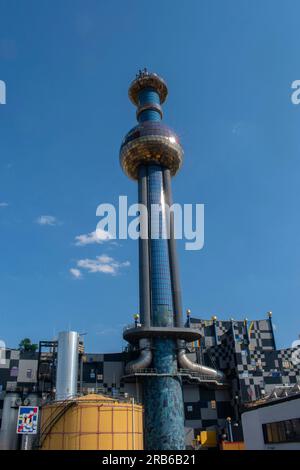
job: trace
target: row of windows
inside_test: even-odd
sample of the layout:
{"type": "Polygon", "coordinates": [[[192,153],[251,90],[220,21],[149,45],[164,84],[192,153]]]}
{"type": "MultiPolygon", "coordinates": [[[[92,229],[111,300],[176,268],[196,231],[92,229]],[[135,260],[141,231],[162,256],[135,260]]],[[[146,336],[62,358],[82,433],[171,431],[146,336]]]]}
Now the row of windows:
{"type": "Polygon", "coordinates": [[[271,423],[262,424],[264,437],[264,442],[269,444],[272,443],[298,442],[300,442],[300,418],[295,418],[297,419],[292,419],[288,420],[275,422],[271,423]]]}

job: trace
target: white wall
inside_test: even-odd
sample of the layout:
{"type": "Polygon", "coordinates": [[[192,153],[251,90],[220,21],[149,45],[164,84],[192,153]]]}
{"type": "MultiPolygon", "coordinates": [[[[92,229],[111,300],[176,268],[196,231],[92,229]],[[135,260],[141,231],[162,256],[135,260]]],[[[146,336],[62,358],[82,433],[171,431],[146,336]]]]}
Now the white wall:
{"type": "Polygon", "coordinates": [[[242,422],[245,445],[247,450],[287,450],[285,449],[294,450],[300,450],[300,443],[290,443],[268,444],[264,443],[262,424],[263,424],[291,419],[300,418],[300,397],[296,399],[275,404],[249,411],[242,414],[242,422]]]}

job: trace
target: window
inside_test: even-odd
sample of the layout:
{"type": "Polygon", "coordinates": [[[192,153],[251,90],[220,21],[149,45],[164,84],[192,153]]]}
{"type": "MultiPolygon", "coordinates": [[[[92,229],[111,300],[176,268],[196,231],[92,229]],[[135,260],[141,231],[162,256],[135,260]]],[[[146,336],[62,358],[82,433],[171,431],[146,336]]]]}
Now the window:
{"type": "Polygon", "coordinates": [[[27,369],[26,373],[26,377],[30,379],[31,377],[32,379],[32,369],[27,369]]]}
{"type": "Polygon", "coordinates": [[[261,359],[257,359],[257,368],[261,369],[262,367],[262,363],[261,359]]]}
{"type": "Polygon", "coordinates": [[[187,405],[187,412],[193,412],[193,406],[191,405],[187,405]]]}
{"type": "Polygon", "coordinates": [[[295,418],[297,419],[292,419],[288,420],[275,422],[271,423],[267,423],[262,425],[263,428],[264,440],[265,443],[275,443],[296,442],[300,442],[300,418],[295,418]]]}
{"type": "Polygon", "coordinates": [[[212,409],[216,409],[216,401],[215,400],[211,400],[211,407],[212,409]]]}
{"type": "Polygon", "coordinates": [[[290,362],[287,360],[283,360],[282,365],[283,363],[283,368],[288,369],[290,368],[290,362]]]}
{"type": "Polygon", "coordinates": [[[17,377],[18,375],[18,368],[17,366],[13,366],[10,371],[10,376],[13,377],[17,377]]]}

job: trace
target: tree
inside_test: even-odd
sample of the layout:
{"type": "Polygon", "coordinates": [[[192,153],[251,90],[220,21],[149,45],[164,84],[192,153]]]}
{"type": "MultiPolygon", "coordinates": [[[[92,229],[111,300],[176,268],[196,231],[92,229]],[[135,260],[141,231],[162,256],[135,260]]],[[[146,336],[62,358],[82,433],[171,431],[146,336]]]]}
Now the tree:
{"type": "Polygon", "coordinates": [[[37,350],[38,346],[37,344],[33,344],[29,338],[23,338],[19,344],[19,347],[20,351],[33,352],[34,352],[37,350]]]}

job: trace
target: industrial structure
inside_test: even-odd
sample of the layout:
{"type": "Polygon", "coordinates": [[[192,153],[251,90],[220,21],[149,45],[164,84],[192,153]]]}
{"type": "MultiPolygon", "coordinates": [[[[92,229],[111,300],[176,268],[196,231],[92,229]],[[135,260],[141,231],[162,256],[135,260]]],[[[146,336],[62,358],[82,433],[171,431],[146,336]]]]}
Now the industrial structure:
{"type": "MultiPolygon", "coordinates": [[[[128,343],[124,351],[106,354],[85,352],[82,337],[75,331],[60,332],[57,339],[40,341],[38,352],[13,349],[1,350],[0,367],[0,449],[16,449],[24,446],[15,431],[19,405],[40,406],[41,416],[38,435],[30,437],[29,448],[42,449],[124,449],[175,450],[223,445],[219,440],[236,441],[236,448],[243,448],[243,431],[249,436],[249,430],[243,430],[241,415],[253,404],[263,403],[274,396],[274,389],[298,391],[300,380],[300,347],[277,350],[271,312],[261,320],[219,320],[215,315],[210,319],[195,318],[188,309],[185,320],[182,314],[180,281],[175,242],[173,212],[168,210],[172,204],[171,179],[182,166],[183,152],[178,136],[162,122],[162,107],[168,92],[165,82],[158,75],[142,70],[129,87],[129,97],[137,109],[138,124],[125,136],[120,149],[120,162],[125,173],[138,183],[138,201],[145,210],[141,212],[139,247],[139,284],[140,314],[135,316],[135,324],[124,328],[123,337],[128,343]],[[159,209],[155,219],[152,209],[153,204],[159,209]]],[[[286,420],[300,417],[288,414],[286,420]]]]}
{"type": "MultiPolygon", "coordinates": [[[[281,349],[276,348],[271,316],[268,314],[267,318],[253,321],[239,320],[200,319],[189,315],[185,323],[186,327],[191,324],[193,330],[197,330],[200,336],[200,341],[190,342],[187,346],[187,357],[198,365],[220,370],[226,375],[226,381],[209,380],[207,376],[178,368],[178,375],[182,380],[183,392],[185,446],[193,446],[193,441],[205,431],[215,433],[217,440],[228,433],[228,418],[230,418],[234,441],[242,441],[244,429],[242,427],[241,414],[253,405],[273,397],[298,386],[300,382],[300,361],[294,360],[299,358],[300,347],[281,349]]],[[[41,341],[39,351],[31,352],[9,349],[5,350],[5,358],[0,364],[0,449],[15,449],[21,446],[16,433],[17,410],[20,404],[37,405],[43,407],[55,406],[58,347],[58,341],[41,341]]],[[[64,414],[72,411],[77,414],[77,399],[81,396],[87,396],[93,394],[112,398],[115,402],[126,402],[130,406],[144,403],[142,381],[148,371],[141,370],[133,374],[129,373],[127,365],[139,357],[139,352],[130,347],[116,353],[89,353],[84,351],[81,338],[78,345],[78,374],[76,380],[76,396],[56,403],[65,404],[55,409],[63,411],[61,418],[69,422],[69,418],[64,418],[64,414]]],[[[46,427],[42,433],[42,447],[50,444],[45,438],[47,433],[51,434],[51,427],[46,427]]],[[[79,445],[90,445],[96,441],[93,429],[91,442],[79,445]]],[[[97,405],[94,405],[94,422],[97,422],[97,405]]],[[[40,444],[31,438],[30,446],[40,444]]],[[[52,448],[56,439],[51,436],[52,448]]],[[[57,440],[56,445],[61,446],[61,441],[57,440]]],[[[129,449],[132,443],[129,436],[129,449]]],[[[278,417],[274,415],[274,419],[278,421],[278,417]]]]}
{"type": "Polygon", "coordinates": [[[43,406],[40,433],[38,437],[38,447],[43,450],[143,450],[143,407],[132,400],[114,398],[99,394],[89,394],[80,397],[59,401],[52,402],[43,406]]]}
{"type": "Polygon", "coordinates": [[[178,136],[168,127],[160,122],[163,115],[162,106],[168,94],[166,83],[159,76],[144,69],[130,85],[129,96],[132,102],[137,108],[136,116],[139,123],[124,137],[120,151],[121,166],[128,177],[138,181],[138,201],[147,211],[141,213],[139,248],[140,314],[140,325],[127,329],[124,333],[124,338],[141,353],[139,357],[127,365],[127,373],[132,375],[144,373],[142,381],[145,412],[145,444],[147,449],[185,449],[183,395],[180,368],[218,379],[223,377],[222,373],[191,362],[186,355],[186,343],[200,338],[198,330],[183,327],[180,283],[174,233],[174,214],[168,210],[172,205],[171,179],[179,170],[182,164],[183,152],[178,136]],[[153,207],[159,207],[158,217],[154,218],[153,207]]]}

